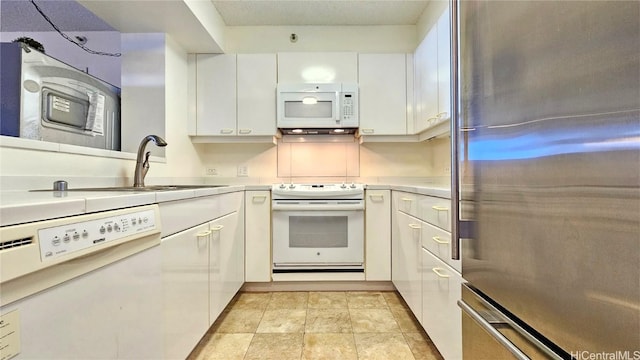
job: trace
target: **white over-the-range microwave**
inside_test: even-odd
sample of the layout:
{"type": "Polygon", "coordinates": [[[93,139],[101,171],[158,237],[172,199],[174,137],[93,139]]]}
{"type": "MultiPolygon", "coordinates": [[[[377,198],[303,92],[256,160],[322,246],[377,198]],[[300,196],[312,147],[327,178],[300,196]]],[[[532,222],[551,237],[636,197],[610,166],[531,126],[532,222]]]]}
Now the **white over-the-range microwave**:
{"type": "Polygon", "coordinates": [[[358,85],[345,83],[315,84],[310,83],[304,84],[281,84],[277,85],[277,127],[288,133],[304,133],[310,129],[315,129],[317,134],[324,129],[328,133],[338,133],[357,129],[359,125],[358,108],[358,85]]]}

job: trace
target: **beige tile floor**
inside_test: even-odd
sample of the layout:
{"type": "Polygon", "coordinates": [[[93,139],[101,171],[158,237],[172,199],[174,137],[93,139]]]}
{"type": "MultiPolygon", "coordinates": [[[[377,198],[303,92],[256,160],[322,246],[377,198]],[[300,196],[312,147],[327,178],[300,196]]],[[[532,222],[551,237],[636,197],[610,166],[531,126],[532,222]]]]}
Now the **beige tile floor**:
{"type": "Polygon", "coordinates": [[[187,360],[222,359],[226,360],[241,359],[279,360],[340,359],[368,360],[419,359],[433,360],[443,359],[397,292],[369,292],[245,292],[237,295],[190,355],[187,360]]]}

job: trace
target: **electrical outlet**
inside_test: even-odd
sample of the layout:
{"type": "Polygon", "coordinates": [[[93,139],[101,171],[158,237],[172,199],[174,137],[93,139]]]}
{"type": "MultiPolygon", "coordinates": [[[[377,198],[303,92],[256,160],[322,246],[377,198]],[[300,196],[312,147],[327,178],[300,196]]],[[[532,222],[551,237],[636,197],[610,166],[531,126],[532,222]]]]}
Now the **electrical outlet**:
{"type": "Polygon", "coordinates": [[[451,167],[448,165],[444,167],[444,173],[448,175],[452,174],[451,173],[451,167]]]}
{"type": "Polygon", "coordinates": [[[237,176],[240,177],[248,177],[248,165],[244,164],[240,165],[238,165],[237,172],[237,176]]]}
{"type": "Polygon", "coordinates": [[[206,168],[206,175],[211,176],[217,176],[218,174],[218,172],[216,168],[206,168]]]}

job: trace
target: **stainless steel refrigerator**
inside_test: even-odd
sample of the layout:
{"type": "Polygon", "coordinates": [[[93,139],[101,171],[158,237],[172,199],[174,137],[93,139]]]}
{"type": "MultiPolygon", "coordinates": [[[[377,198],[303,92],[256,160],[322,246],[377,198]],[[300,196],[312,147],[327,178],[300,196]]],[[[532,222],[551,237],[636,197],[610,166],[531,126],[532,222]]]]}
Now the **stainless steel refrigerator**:
{"type": "Polygon", "coordinates": [[[488,359],[513,358],[640,359],[640,1],[453,1],[452,5],[453,37],[453,109],[452,126],[454,235],[462,261],[463,277],[466,281],[459,304],[463,313],[463,359],[488,359]]]}

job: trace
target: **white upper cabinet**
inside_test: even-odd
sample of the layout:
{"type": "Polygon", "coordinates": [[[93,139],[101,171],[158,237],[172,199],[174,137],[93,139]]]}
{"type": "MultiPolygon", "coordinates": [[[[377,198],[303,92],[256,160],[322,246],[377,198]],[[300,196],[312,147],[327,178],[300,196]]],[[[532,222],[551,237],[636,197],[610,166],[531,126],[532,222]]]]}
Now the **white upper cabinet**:
{"type": "Polygon", "coordinates": [[[196,135],[223,136],[232,136],[236,134],[236,54],[197,54],[196,59],[196,135]]]}
{"type": "Polygon", "coordinates": [[[416,78],[415,83],[416,89],[415,93],[416,99],[416,118],[415,131],[420,132],[434,125],[438,111],[438,65],[437,61],[438,57],[437,44],[437,27],[433,26],[429,31],[421,43],[416,50],[415,61],[415,69],[416,78]]]}
{"type": "Polygon", "coordinates": [[[429,30],[416,50],[414,59],[415,73],[415,103],[416,107],[415,132],[419,133],[431,128],[438,127],[440,132],[448,132],[448,123],[450,116],[450,73],[451,69],[450,62],[450,26],[449,11],[448,6],[439,17],[437,21],[429,30]]]}
{"type": "Polygon", "coordinates": [[[407,85],[406,54],[399,54],[359,54],[358,61],[359,94],[360,106],[360,134],[365,135],[407,135],[407,85]]]}
{"type": "Polygon", "coordinates": [[[358,83],[358,60],[357,53],[353,52],[314,52],[300,53],[297,52],[293,53],[278,53],[278,83],[358,83]]]}
{"type": "Polygon", "coordinates": [[[451,45],[450,26],[450,12],[448,7],[447,7],[437,22],[437,30],[438,38],[437,42],[438,56],[438,115],[441,120],[449,120],[451,116],[450,112],[451,104],[450,90],[451,72],[451,56],[450,49],[451,45]]]}
{"type": "Polygon", "coordinates": [[[237,54],[237,127],[238,135],[274,135],[276,131],[276,94],[277,72],[276,58],[275,54],[237,54]]]}
{"type": "Polygon", "coordinates": [[[194,142],[235,142],[240,141],[257,142],[262,140],[272,142],[272,136],[276,134],[276,102],[275,93],[277,77],[276,54],[197,54],[195,61],[195,119],[190,119],[190,133],[194,142]]]}

